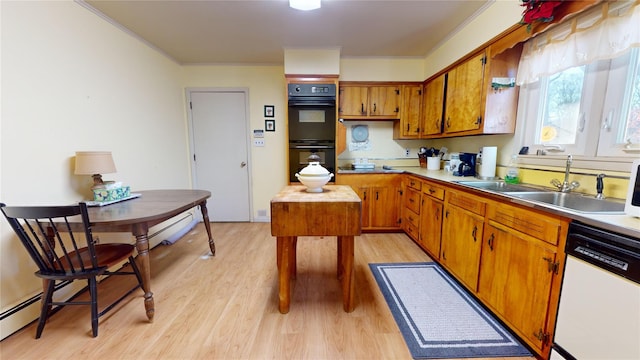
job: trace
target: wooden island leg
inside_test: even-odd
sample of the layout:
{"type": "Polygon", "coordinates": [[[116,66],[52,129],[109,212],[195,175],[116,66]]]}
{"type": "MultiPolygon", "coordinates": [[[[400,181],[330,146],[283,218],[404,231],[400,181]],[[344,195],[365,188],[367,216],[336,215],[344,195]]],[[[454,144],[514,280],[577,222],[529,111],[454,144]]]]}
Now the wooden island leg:
{"type": "Polygon", "coordinates": [[[295,266],[295,256],[297,237],[286,236],[288,237],[277,237],[277,256],[279,287],[279,309],[280,313],[285,314],[289,312],[290,302],[290,293],[291,287],[290,283],[295,266]]]}
{"type": "Polygon", "coordinates": [[[339,256],[339,260],[338,258],[339,268],[343,271],[338,275],[342,282],[343,300],[343,308],[345,312],[351,312],[355,309],[354,298],[355,288],[353,264],[354,260],[354,236],[338,236],[339,256]]]}

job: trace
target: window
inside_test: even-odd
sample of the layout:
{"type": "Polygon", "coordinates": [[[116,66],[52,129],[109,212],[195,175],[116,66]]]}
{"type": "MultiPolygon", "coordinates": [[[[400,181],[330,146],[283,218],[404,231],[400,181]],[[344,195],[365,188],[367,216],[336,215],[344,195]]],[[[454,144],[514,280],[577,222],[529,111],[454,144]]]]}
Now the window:
{"type": "Polygon", "coordinates": [[[640,157],[640,50],[637,46],[637,25],[640,20],[640,7],[631,2],[623,1],[615,3],[604,2],[602,6],[579,16],[570,23],[562,24],[542,36],[530,40],[525,46],[518,73],[518,82],[520,86],[519,121],[525,125],[518,130],[524,145],[530,146],[530,154],[540,153],[560,155],[572,154],[589,158],[615,157],[621,160],[640,157]]]}
{"type": "Polygon", "coordinates": [[[626,54],[613,60],[600,60],[593,64],[575,67],[550,75],[541,77],[539,81],[521,86],[520,105],[525,108],[525,131],[524,140],[534,152],[540,150],[546,153],[582,155],[590,157],[609,156],[638,156],[640,145],[640,49],[635,48],[626,54]]]}

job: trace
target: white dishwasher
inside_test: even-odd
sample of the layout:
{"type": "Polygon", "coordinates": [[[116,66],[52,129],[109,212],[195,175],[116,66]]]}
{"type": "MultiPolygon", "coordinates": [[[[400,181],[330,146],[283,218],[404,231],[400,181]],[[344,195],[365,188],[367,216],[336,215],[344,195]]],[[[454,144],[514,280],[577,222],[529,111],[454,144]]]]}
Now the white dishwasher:
{"type": "Polygon", "coordinates": [[[579,223],[571,223],[566,248],[567,256],[561,292],[551,359],[576,359],[583,360],[594,359],[619,360],[626,359],[640,360],[640,239],[613,233],[579,223]]]}

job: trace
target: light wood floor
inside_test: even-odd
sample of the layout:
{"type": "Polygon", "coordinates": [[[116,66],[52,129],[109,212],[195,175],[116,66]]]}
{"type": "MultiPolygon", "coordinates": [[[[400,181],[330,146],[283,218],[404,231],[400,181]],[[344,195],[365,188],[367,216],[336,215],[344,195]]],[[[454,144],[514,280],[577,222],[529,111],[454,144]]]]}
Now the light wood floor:
{"type": "MultiPolygon", "coordinates": [[[[100,319],[99,336],[95,339],[90,336],[89,311],[87,307],[66,307],[52,317],[45,328],[41,339],[34,340],[35,323],[0,342],[0,359],[291,359],[412,359],[403,338],[368,267],[368,263],[430,261],[429,257],[404,234],[365,234],[355,240],[356,310],[351,313],[343,313],[341,292],[335,272],[336,238],[301,237],[298,242],[298,277],[293,287],[290,312],[284,316],[277,311],[276,239],[271,237],[269,223],[213,223],[212,228],[217,247],[217,256],[209,257],[204,227],[200,224],[172,246],[159,245],[151,251],[152,285],[156,308],[154,323],[146,321],[141,290],[100,319]]],[[[111,290],[127,284],[124,278],[110,278],[101,283],[100,296],[108,297],[111,290]]]]}

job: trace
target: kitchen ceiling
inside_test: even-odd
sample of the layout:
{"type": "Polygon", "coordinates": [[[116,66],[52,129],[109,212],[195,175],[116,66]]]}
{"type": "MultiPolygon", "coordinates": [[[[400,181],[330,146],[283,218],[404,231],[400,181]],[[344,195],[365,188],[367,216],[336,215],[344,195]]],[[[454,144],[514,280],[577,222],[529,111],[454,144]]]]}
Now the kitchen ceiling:
{"type": "Polygon", "coordinates": [[[233,1],[201,0],[142,1],[138,0],[77,0],[78,2],[132,33],[166,54],[180,64],[284,64],[284,48],[340,48],[341,57],[424,57],[487,5],[496,0],[410,0],[322,0],[322,9],[306,12],[288,8],[288,0],[237,0],[233,1]]]}

